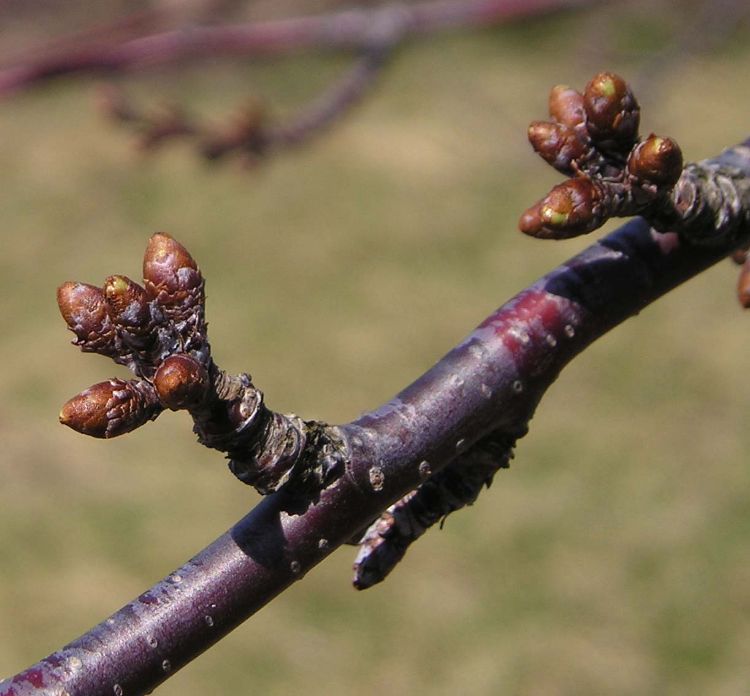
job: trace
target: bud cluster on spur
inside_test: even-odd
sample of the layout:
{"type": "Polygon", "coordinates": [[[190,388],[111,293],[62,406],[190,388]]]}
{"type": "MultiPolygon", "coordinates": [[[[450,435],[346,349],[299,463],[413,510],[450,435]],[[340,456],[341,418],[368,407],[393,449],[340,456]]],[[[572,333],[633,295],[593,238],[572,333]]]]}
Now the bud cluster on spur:
{"type": "Polygon", "coordinates": [[[681,150],[674,140],[652,134],[643,140],[639,138],[640,107],[630,88],[622,78],[612,73],[602,71],[587,84],[583,94],[567,86],[555,86],[549,96],[549,113],[552,120],[532,122],[527,134],[534,150],[553,167],[570,178],[555,187],[522,215],[519,225],[524,233],[541,238],[564,239],[594,231],[610,218],[637,215],[651,211],[657,216],[681,176],[683,165],[681,150]]]}
{"type": "MultiPolygon", "coordinates": [[[[731,148],[716,159],[684,165],[680,148],[672,139],[655,135],[639,138],[640,107],[631,89],[621,77],[605,71],[594,76],[582,93],[564,85],[552,88],[549,98],[550,121],[533,121],[527,133],[534,150],[552,167],[569,177],[524,213],[519,221],[522,232],[542,239],[566,239],[596,230],[610,217],[641,215],[656,232],[676,232],[675,244],[655,245],[659,249],[676,249],[683,243],[706,247],[714,246],[723,253],[742,246],[734,258],[744,265],[738,289],[742,305],[750,308],[750,217],[750,188],[744,167],[735,166],[731,148]]],[[[430,527],[461,507],[472,504],[499,469],[508,466],[516,440],[526,434],[526,422],[514,433],[502,427],[486,435],[435,474],[429,474],[421,485],[394,503],[363,533],[355,566],[354,586],[362,590],[384,580],[413,543],[430,527]]],[[[543,338],[553,350],[558,345],[554,335],[543,338]]],[[[571,339],[576,334],[573,325],[567,324],[564,330],[571,339]]]]}
{"type": "Polygon", "coordinates": [[[111,379],[94,385],[71,399],[63,406],[60,417],[62,423],[82,433],[96,437],[109,438],[126,433],[157,417],[164,408],[186,408],[200,403],[207,388],[211,363],[204,316],[204,282],[196,263],[184,248],[168,235],[160,233],[151,236],[143,263],[144,286],[123,275],[108,276],[102,288],[83,283],[67,282],[58,288],[57,299],[62,316],[77,338],[73,343],[85,351],[104,355],[129,368],[139,378],[134,380],[111,379]]]}
{"type": "Polygon", "coordinates": [[[58,305],[69,329],[77,336],[74,343],[84,351],[102,354],[129,368],[137,379],[110,379],[96,384],[70,399],[62,408],[59,421],[80,433],[105,439],[125,434],[156,418],[164,409],[189,411],[200,443],[228,454],[231,473],[263,494],[274,491],[292,479],[301,486],[321,487],[341,471],[340,443],[333,429],[325,424],[273,412],[265,406],[262,392],[254,386],[248,374],[230,375],[219,369],[212,360],[205,318],[204,280],[197,264],[185,248],[166,233],[152,235],[143,258],[143,286],[122,275],[109,276],[102,287],[67,281],[58,290],[58,305]],[[303,456],[307,443],[314,443],[322,454],[317,457],[303,456]]]}

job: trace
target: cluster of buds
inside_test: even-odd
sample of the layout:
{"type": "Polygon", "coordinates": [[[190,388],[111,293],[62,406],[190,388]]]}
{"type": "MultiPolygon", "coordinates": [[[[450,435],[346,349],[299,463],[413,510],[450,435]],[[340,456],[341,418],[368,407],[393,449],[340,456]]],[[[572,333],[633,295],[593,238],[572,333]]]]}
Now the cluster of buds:
{"type": "Polygon", "coordinates": [[[564,239],[591,232],[601,226],[608,218],[642,214],[659,206],[669,195],[682,173],[683,163],[680,148],[672,139],[651,134],[642,141],[638,135],[640,112],[638,102],[626,82],[617,75],[602,71],[587,84],[583,94],[564,85],[552,89],[549,100],[550,121],[532,123],[528,130],[529,139],[535,151],[554,168],[570,178],[555,187],[522,215],[519,225],[524,233],[541,238],[564,239]]]}
{"type": "Polygon", "coordinates": [[[293,480],[302,487],[324,485],[340,472],[339,444],[323,424],[307,424],[296,417],[271,412],[264,404],[262,392],[253,385],[249,375],[230,376],[218,368],[212,360],[205,318],[204,279],[195,261],[183,246],[165,233],[152,235],[143,259],[143,286],[122,275],[109,276],[102,287],[72,282],[64,283],[58,290],[58,305],[69,328],[76,336],[74,343],[84,351],[102,354],[129,368],[137,378],[132,380],[110,379],[96,384],[69,400],[62,409],[59,420],[79,433],[107,439],[127,433],[156,418],[163,410],[187,410],[193,418],[194,431],[203,445],[226,453],[230,459],[229,467],[236,477],[265,495],[293,480]],[[311,427],[318,441],[331,444],[322,455],[299,466],[311,427]]]}
{"type": "Polygon", "coordinates": [[[76,336],[74,343],[84,351],[104,355],[129,368],[137,378],[133,380],[111,379],[94,385],[71,399],[63,407],[59,418],[62,423],[82,433],[96,437],[109,438],[129,432],[155,418],[165,409],[198,409],[204,406],[209,390],[212,365],[204,315],[204,281],[196,263],[184,248],[167,234],[159,233],[151,237],[143,261],[143,286],[122,275],[109,276],[101,287],[75,282],[64,283],[57,291],[59,309],[69,328],[76,336]]]}

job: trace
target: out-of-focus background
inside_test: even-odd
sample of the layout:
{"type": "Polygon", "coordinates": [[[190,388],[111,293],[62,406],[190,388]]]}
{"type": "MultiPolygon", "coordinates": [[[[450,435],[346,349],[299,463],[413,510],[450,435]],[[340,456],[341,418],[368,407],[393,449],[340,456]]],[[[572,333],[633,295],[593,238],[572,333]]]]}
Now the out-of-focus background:
{"type": "MultiPolygon", "coordinates": [[[[210,329],[216,358],[226,370],[250,371],[273,408],[342,423],[388,399],[431,365],[499,304],[588,243],[583,240],[544,244],[516,233],[516,219],[559,178],[532,154],[525,137],[526,122],[546,116],[547,89],[560,81],[581,87],[597,69],[613,69],[630,78],[641,98],[643,131],[675,136],[689,160],[710,156],[750,135],[750,34],[743,2],[612,2],[492,29],[448,33],[405,45],[365,103],[323,138],[247,172],[232,161],[209,167],[186,145],[173,145],[147,158],[134,153],[128,135],[102,120],[91,105],[94,80],[66,78],[0,102],[0,207],[3,233],[0,282],[0,676],[14,673],[85,631],[205,546],[258,502],[254,492],[233,480],[220,456],[196,445],[185,414],[168,414],[131,435],[107,442],[83,438],[56,423],[64,400],[93,383],[125,372],[102,358],[78,353],[56,310],[55,288],[67,279],[98,283],[111,273],[139,274],[142,251],[151,232],[167,229],[191,250],[207,276],[210,329]]],[[[345,548],[158,690],[158,694],[306,694],[733,695],[749,693],[750,673],[750,386],[747,369],[750,322],[734,301],[735,270],[727,261],[676,291],[603,339],[569,366],[544,400],[513,463],[477,503],[422,539],[383,586],[358,594],[349,585],[353,548],[345,548]]],[[[147,103],[169,98],[210,119],[230,113],[247,95],[261,95],[282,115],[314,96],[350,64],[348,55],[305,55],[270,61],[212,62],[126,77],[121,84],[147,103]]],[[[66,31],[132,10],[134,3],[0,1],[0,49],[8,59],[66,31]]],[[[226,16],[259,18],[330,9],[342,2],[226,2],[226,16]]]]}

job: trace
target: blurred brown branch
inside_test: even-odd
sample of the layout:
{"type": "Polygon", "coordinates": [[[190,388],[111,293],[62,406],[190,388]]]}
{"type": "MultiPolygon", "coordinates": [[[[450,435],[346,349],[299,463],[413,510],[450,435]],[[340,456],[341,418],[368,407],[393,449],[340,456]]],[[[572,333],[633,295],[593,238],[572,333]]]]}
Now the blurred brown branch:
{"type": "MultiPolygon", "coordinates": [[[[87,74],[110,76],[167,65],[178,65],[208,57],[250,58],[314,50],[353,50],[356,59],[348,71],[309,104],[282,123],[271,122],[268,109],[255,101],[250,108],[238,109],[238,114],[227,126],[211,127],[188,115],[185,109],[171,105],[155,110],[136,106],[120,89],[110,86],[100,93],[99,104],[111,118],[137,131],[140,150],[151,150],[175,138],[195,140],[202,156],[211,161],[237,151],[248,164],[272,152],[300,145],[317,136],[362,100],[374,85],[387,60],[404,40],[449,29],[478,28],[573,8],[602,0],[436,0],[411,4],[393,3],[369,9],[347,10],[328,14],[231,25],[194,25],[153,33],[148,30],[170,21],[172,16],[165,7],[145,10],[49,43],[27,53],[0,71],[0,99],[60,76],[87,74]]],[[[203,9],[203,19],[220,9],[210,2],[203,9]]]]}
{"type": "Polygon", "coordinates": [[[49,51],[44,47],[0,71],[0,97],[29,87],[39,82],[62,75],[81,72],[110,74],[211,57],[256,57],[311,50],[359,50],[368,47],[385,25],[396,24],[402,27],[404,36],[425,35],[448,29],[488,26],[498,23],[590,4],[596,0],[434,0],[411,5],[391,4],[373,9],[349,10],[327,15],[300,17],[271,21],[219,26],[193,26],[118,40],[121,31],[141,21],[138,15],[102,28],[98,36],[95,31],[79,34],[57,51],[49,51]]]}
{"type": "Polygon", "coordinates": [[[258,101],[249,101],[235,112],[224,124],[213,126],[188,115],[185,110],[176,105],[165,105],[156,111],[138,107],[121,89],[112,84],[103,85],[98,92],[98,106],[108,118],[137,132],[137,148],[143,151],[151,151],[175,139],[194,140],[201,156],[210,161],[216,161],[230,154],[238,154],[247,166],[252,166],[274,152],[302,145],[323,132],[362,100],[373,86],[395,48],[395,34],[393,38],[383,36],[383,42],[366,49],[342,76],[285,122],[272,122],[267,107],[258,101]]]}

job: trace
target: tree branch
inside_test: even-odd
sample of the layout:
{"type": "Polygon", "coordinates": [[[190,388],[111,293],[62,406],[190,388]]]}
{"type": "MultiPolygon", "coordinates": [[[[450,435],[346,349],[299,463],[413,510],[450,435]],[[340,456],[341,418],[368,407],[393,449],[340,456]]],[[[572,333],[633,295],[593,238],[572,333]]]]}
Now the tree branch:
{"type": "Polygon", "coordinates": [[[246,165],[254,165],[269,154],[303,145],[327,129],[362,100],[375,85],[389,58],[407,38],[452,28],[485,26],[586,4],[594,0],[470,0],[444,0],[411,4],[393,3],[378,8],[264,22],[219,26],[199,26],[138,36],[138,28],[167,18],[155,13],[139,13],[58,41],[0,72],[0,98],[60,76],[83,74],[114,74],[217,56],[262,56],[316,49],[342,49],[356,51],[357,59],[341,77],[297,113],[278,124],[268,117],[268,110],[256,101],[238,111],[228,124],[215,128],[191,117],[177,105],[149,111],[135,106],[119,89],[107,84],[99,93],[99,105],[111,119],[136,131],[139,150],[150,151],[175,139],[195,141],[200,155],[211,162],[237,152],[246,165]]]}
{"type": "MultiPolygon", "coordinates": [[[[285,486],[262,501],[252,512],[188,563],[80,638],[0,685],[0,696],[61,693],[95,695],[147,693],[259,609],[372,520],[389,505],[459,459],[490,433],[506,435],[509,443],[524,431],[541,397],[565,365],[593,341],[676,286],[720,260],[750,237],[750,186],[746,179],[740,188],[739,224],[731,235],[723,234],[721,217],[693,219],[690,227],[705,226],[700,234],[658,233],[644,219],[635,219],[548,274],[489,316],[479,327],[428,372],[386,404],[348,424],[331,429],[343,443],[347,459],[345,472],[310,499],[285,486]],[[711,237],[715,243],[697,245],[685,240],[711,237]]],[[[709,163],[708,167],[750,176],[750,144],[750,140],[709,163]]]]}
{"type": "Polygon", "coordinates": [[[398,25],[404,38],[434,33],[445,29],[487,26],[501,22],[589,4],[595,0],[435,0],[411,5],[393,4],[374,9],[345,11],[332,14],[221,26],[197,26],[148,35],[124,41],[103,43],[99,41],[85,42],[53,54],[30,58],[0,71],[0,98],[53,78],[79,73],[112,74],[185,62],[206,57],[259,57],[311,50],[361,50],[372,45],[373,37],[385,25],[398,25]]]}
{"type": "Polygon", "coordinates": [[[358,104],[374,86],[392,54],[399,39],[400,26],[393,25],[392,32],[385,32],[332,84],[297,113],[280,123],[269,122],[265,109],[258,103],[251,103],[236,114],[232,121],[222,128],[213,128],[187,116],[184,111],[176,107],[169,107],[153,113],[138,108],[118,89],[112,85],[103,85],[99,92],[99,106],[109,118],[136,131],[138,150],[151,151],[171,140],[178,139],[195,141],[199,154],[208,160],[214,161],[235,153],[241,155],[248,165],[256,164],[258,160],[278,151],[298,147],[324,132],[358,104]]]}

